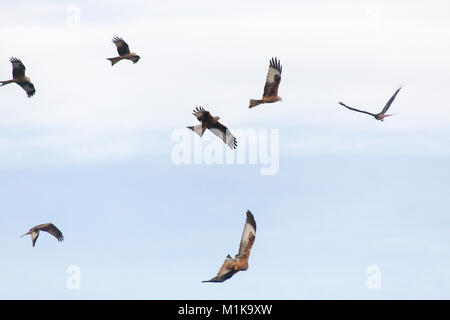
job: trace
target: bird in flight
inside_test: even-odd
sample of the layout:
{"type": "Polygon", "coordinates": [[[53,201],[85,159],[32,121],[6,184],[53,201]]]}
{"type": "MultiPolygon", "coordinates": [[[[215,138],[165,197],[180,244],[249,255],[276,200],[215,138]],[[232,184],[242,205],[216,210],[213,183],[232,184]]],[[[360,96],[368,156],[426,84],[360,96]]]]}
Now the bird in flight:
{"type": "Polygon", "coordinates": [[[19,59],[12,57],[8,60],[12,63],[13,71],[13,79],[5,81],[0,81],[0,86],[2,86],[11,83],[15,83],[22,87],[26,92],[28,97],[32,97],[35,93],[36,91],[34,86],[31,82],[29,78],[25,76],[25,71],[26,69],[24,65],[19,59]]]}
{"type": "Polygon", "coordinates": [[[385,114],[388,110],[391,104],[392,104],[396,97],[398,93],[402,87],[396,90],[396,91],[386,104],[382,110],[381,112],[376,114],[365,111],[350,107],[342,102],[339,102],[339,104],[347,108],[347,109],[367,114],[372,116],[377,120],[385,121],[384,120],[384,118],[392,115],[394,114],[385,114]]]}
{"type": "Polygon", "coordinates": [[[281,79],[282,65],[281,67],[280,61],[273,57],[270,61],[269,70],[267,75],[266,82],[264,88],[263,98],[260,100],[250,99],[250,103],[249,108],[252,108],[260,104],[269,103],[273,103],[278,101],[282,101],[282,98],[278,96],[278,89],[281,79]]]}
{"type": "Polygon", "coordinates": [[[44,223],[46,224],[41,224],[36,226],[32,228],[26,233],[21,236],[22,237],[30,234],[31,236],[32,243],[33,247],[34,247],[40,231],[45,231],[49,233],[55,237],[60,242],[64,240],[63,234],[61,232],[58,228],[51,223],[44,223]]]}
{"type": "Polygon", "coordinates": [[[139,61],[140,57],[135,53],[130,53],[130,50],[128,45],[123,39],[118,37],[113,37],[112,42],[116,45],[119,56],[117,57],[107,58],[111,63],[112,66],[121,60],[126,59],[133,61],[133,65],[139,61]]]}
{"type": "Polygon", "coordinates": [[[235,137],[230,133],[227,127],[217,121],[221,118],[211,116],[210,112],[205,110],[201,107],[197,107],[193,111],[193,115],[197,117],[197,119],[202,123],[199,125],[191,126],[186,127],[195,132],[201,137],[204,133],[206,129],[210,130],[232,149],[235,149],[237,146],[237,141],[235,137]]]}
{"type": "Polygon", "coordinates": [[[255,240],[256,228],[256,223],[253,214],[247,209],[246,216],[246,220],[241,240],[238,254],[236,255],[234,259],[228,254],[224,262],[216,276],[209,280],[201,282],[223,282],[229,279],[235,274],[240,271],[246,271],[248,268],[248,261],[251,249],[253,245],[255,240]]]}

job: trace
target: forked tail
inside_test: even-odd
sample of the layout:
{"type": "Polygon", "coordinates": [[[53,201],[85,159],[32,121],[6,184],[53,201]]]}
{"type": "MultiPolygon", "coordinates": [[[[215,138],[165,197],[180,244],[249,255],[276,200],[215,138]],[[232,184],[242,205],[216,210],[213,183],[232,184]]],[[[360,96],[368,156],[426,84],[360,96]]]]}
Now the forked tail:
{"type": "Polygon", "coordinates": [[[0,86],[1,86],[14,82],[13,80],[9,80],[5,81],[0,81],[0,86]]]}
{"type": "Polygon", "coordinates": [[[114,57],[112,58],[107,58],[107,61],[108,59],[111,63],[111,67],[112,66],[122,59],[121,57],[114,57]]]}
{"type": "Polygon", "coordinates": [[[201,138],[204,133],[206,129],[206,127],[204,125],[200,124],[201,125],[191,126],[186,127],[193,131],[197,133],[201,138]]]}
{"type": "Polygon", "coordinates": [[[380,120],[383,121],[384,121],[384,118],[395,115],[396,114],[384,114],[380,120]]]}
{"type": "Polygon", "coordinates": [[[250,99],[250,103],[249,108],[252,108],[260,104],[265,103],[263,102],[265,101],[261,100],[250,99]]]}

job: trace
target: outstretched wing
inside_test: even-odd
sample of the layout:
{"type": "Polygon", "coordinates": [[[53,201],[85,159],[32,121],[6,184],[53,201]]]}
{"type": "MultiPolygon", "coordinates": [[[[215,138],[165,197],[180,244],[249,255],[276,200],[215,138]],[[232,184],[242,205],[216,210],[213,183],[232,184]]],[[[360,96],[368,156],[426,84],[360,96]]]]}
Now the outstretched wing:
{"type": "Polygon", "coordinates": [[[195,107],[197,108],[193,110],[193,115],[197,117],[197,118],[200,122],[204,123],[212,121],[212,117],[209,111],[207,111],[202,107],[195,107]]]}
{"type": "Polygon", "coordinates": [[[64,239],[62,232],[55,226],[51,223],[47,223],[34,227],[38,230],[46,231],[47,232],[54,236],[58,241],[63,241],[64,239]]]}
{"type": "Polygon", "coordinates": [[[27,81],[23,81],[16,83],[19,85],[26,91],[28,97],[32,97],[35,93],[36,91],[34,86],[31,82],[27,81]]]}
{"type": "Polygon", "coordinates": [[[237,141],[235,137],[231,134],[227,127],[223,125],[219,122],[216,122],[212,127],[208,128],[226,144],[232,149],[236,149],[237,145],[237,141]]]}
{"type": "Polygon", "coordinates": [[[10,60],[11,64],[12,62],[13,70],[13,77],[14,79],[23,78],[25,75],[25,71],[26,69],[23,63],[18,59],[14,57],[11,57],[10,60]]]}
{"type": "Polygon", "coordinates": [[[400,87],[400,88],[396,90],[396,91],[386,104],[385,106],[381,112],[381,114],[383,114],[387,111],[394,100],[395,100],[396,96],[401,89],[403,87],[400,87]]]}
{"type": "Polygon", "coordinates": [[[276,58],[272,58],[270,61],[269,71],[268,72],[264,89],[264,92],[263,97],[268,97],[277,96],[278,92],[278,87],[280,83],[281,79],[282,65],[281,67],[280,61],[276,58]]]}
{"type": "Polygon", "coordinates": [[[375,117],[376,115],[372,113],[365,111],[350,107],[345,104],[341,102],[339,102],[339,104],[347,108],[348,109],[358,112],[364,113],[375,117]]]}
{"type": "Polygon", "coordinates": [[[253,215],[248,209],[246,213],[247,216],[241,240],[238,254],[236,255],[236,259],[240,258],[244,258],[248,259],[253,244],[255,240],[256,230],[256,223],[253,215]]]}
{"type": "Polygon", "coordinates": [[[130,53],[129,47],[127,43],[121,38],[117,37],[112,38],[112,42],[116,45],[119,55],[122,56],[130,53]]]}
{"type": "Polygon", "coordinates": [[[216,276],[209,280],[203,281],[201,282],[222,282],[230,278],[239,271],[233,269],[233,262],[232,258],[228,255],[216,276]]]}

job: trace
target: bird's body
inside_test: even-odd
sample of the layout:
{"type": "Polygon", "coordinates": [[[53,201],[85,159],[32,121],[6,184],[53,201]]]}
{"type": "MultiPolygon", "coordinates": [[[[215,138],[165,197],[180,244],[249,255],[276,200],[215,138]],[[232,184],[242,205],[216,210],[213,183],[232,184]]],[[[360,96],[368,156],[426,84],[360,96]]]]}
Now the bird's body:
{"type": "Polygon", "coordinates": [[[256,100],[251,98],[250,101],[249,108],[252,108],[260,104],[273,103],[278,101],[282,101],[282,98],[278,96],[278,89],[281,79],[282,65],[281,67],[280,61],[273,57],[270,61],[269,70],[267,76],[262,99],[256,100]]]}
{"type": "Polygon", "coordinates": [[[241,239],[239,250],[238,254],[236,255],[234,259],[228,254],[224,262],[216,276],[209,280],[203,281],[201,282],[222,282],[230,278],[235,274],[240,271],[244,271],[248,270],[249,265],[248,263],[249,255],[255,240],[256,230],[256,223],[253,214],[248,210],[246,213],[246,221],[241,239]]]}
{"type": "Polygon", "coordinates": [[[118,62],[125,59],[126,60],[131,60],[134,64],[138,62],[140,58],[136,53],[132,52],[130,52],[128,44],[121,38],[117,37],[114,37],[112,41],[116,46],[119,54],[119,56],[110,58],[107,58],[111,63],[112,66],[118,62]]]}
{"type": "Polygon", "coordinates": [[[367,114],[372,116],[377,120],[384,121],[384,117],[385,118],[394,114],[386,114],[390,106],[395,99],[397,95],[401,88],[400,86],[400,88],[396,90],[396,91],[386,104],[383,109],[380,113],[372,113],[354,108],[347,105],[342,102],[339,102],[339,104],[345,107],[350,110],[358,112],[367,114]]]}
{"type": "Polygon", "coordinates": [[[31,235],[31,237],[33,248],[35,245],[36,241],[39,236],[39,232],[41,231],[45,231],[49,233],[55,237],[60,242],[64,240],[63,234],[61,232],[58,228],[51,223],[46,223],[44,224],[36,225],[36,226],[32,228],[26,233],[21,236],[22,237],[26,235],[31,235]]]}
{"type": "Polygon", "coordinates": [[[210,112],[205,110],[201,107],[197,107],[193,112],[193,113],[202,124],[195,126],[188,126],[189,129],[197,133],[201,137],[204,133],[207,128],[211,131],[217,136],[222,139],[223,142],[233,149],[237,148],[237,141],[235,137],[230,133],[227,127],[223,125],[218,121],[221,118],[217,117],[213,117],[210,112]]]}
{"type": "Polygon", "coordinates": [[[32,97],[35,93],[36,91],[34,86],[29,77],[25,76],[25,71],[26,69],[23,63],[18,59],[13,57],[9,59],[12,64],[13,68],[13,76],[12,80],[0,81],[0,86],[3,86],[10,83],[15,83],[22,87],[25,91],[26,92],[28,97],[32,97]]]}

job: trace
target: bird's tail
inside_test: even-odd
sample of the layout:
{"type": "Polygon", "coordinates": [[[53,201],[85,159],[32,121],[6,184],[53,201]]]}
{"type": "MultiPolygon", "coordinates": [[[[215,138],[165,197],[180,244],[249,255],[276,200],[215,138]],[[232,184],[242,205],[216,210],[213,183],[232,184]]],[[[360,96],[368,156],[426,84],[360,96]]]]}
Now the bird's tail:
{"type": "Polygon", "coordinates": [[[114,57],[112,58],[107,58],[107,61],[108,59],[111,63],[111,67],[112,66],[122,59],[121,57],[114,57]]]}
{"type": "Polygon", "coordinates": [[[214,283],[223,282],[224,280],[219,277],[221,276],[216,276],[211,279],[209,280],[200,281],[203,283],[210,283],[208,282],[214,283]]]}
{"type": "Polygon", "coordinates": [[[384,118],[395,115],[396,114],[385,114],[382,120],[384,120],[384,118]]]}
{"type": "Polygon", "coordinates": [[[186,127],[195,132],[201,137],[204,133],[206,129],[206,127],[201,124],[200,125],[192,126],[190,126],[186,127]]]}
{"type": "Polygon", "coordinates": [[[250,99],[249,109],[250,108],[252,108],[258,105],[263,103],[265,101],[261,100],[250,99]]]}
{"type": "Polygon", "coordinates": [[[9,80],[5,81],[0,81],[0,86],[1,86],[14,82],[13,80],[9,80]]]}

